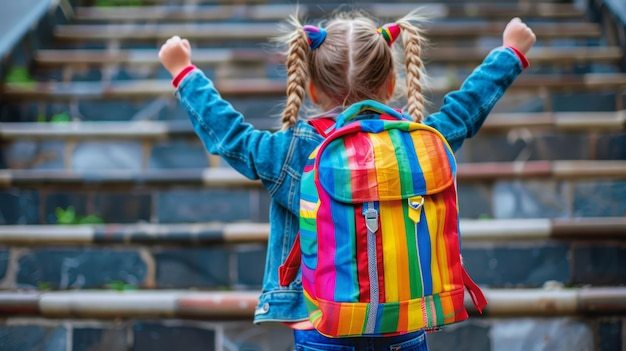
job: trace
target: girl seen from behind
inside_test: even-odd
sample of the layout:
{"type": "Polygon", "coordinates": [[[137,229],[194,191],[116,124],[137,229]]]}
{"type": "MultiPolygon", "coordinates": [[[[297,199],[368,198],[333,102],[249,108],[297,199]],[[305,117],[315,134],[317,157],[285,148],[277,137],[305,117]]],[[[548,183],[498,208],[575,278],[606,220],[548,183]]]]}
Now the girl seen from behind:
{"type": "MultiPolygon", "coordinates": [[[[424,330],[390,337],[329,338],[316,331],[308,320],[308,314],[304,304],[301,281],[297,279],[287,287],[279,286],[279,267],[285,260],[295,240],[299,225],[300,181],[307,158],[323,139],[311,121],[332,119],[352,104],[365,100],[389,104],[398,90],[406,91],[405,115],[436,129],[444,136],[454,151],[458,150],[465,139],[475,135],[496,103],[528,64],[525,55],[535,42],[535,36],[531,29],[518,18],[512,19],[503,30],[502,46],[493,49],[484,60],[470,75],[459,90],[447,94],[439,112],[425,116],[423,91],[429,87],[423,85],[424,66],[421,59],[424,38],[415,12],[381,27],[368,17],[352,13],[341,13],[322,26],[304,26],[295,19],[290,20],[292,31],[286,38],[288,45],[286,64],[287,74],[287,97],[282,116],[282,130],[274,132],[258,130],[244,121],[244,117],[222,98],[210,79],[192,64],[192,50],[189,42],[176,36],[169,39],[160,49],[159,59],[172,76],[176,96],[188,114],[196,132],[210,153],[220,155],[236,170],[250,179],[260,179],[271,195],[270,228],[262,292],[253,318],[256,324],[275,322],[283,323],[294,330],[295,345],[298,350],[396,350],[427,350],[424,330]],[[307,98],[323,112],[314,116],[303,116],[302,107],[307,98]],[[403,62],[404,75],[396,65],[396,61],[403,62]],[[401,43],[402,50],[392,50],[401,43]],[[394,52],[401,52],[397,61],[394,52]]],[[[376,114],[372,110],[363,113],[376,114]]]]}

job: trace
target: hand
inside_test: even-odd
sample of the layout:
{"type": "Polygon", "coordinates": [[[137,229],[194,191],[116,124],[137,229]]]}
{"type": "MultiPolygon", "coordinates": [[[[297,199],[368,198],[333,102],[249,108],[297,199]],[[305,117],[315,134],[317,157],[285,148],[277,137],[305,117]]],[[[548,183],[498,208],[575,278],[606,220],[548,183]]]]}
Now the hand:
{"type": "Polygon", "coordinates": [[[506,26],[503,33],[503,46],[510,46],[514,47],[523,53],[526,54],[530,49],[536,41],[536,37],[533,31],[524,23],[518,18],[513,18],[506,26]]]}
{"type": "Polygon", "coordinates": [[[189,41],[186,39],[182,39],[178,36],[173,36],[164,43],[161,47],[158,54],[159,59],[163,65],[173,77],[176,77],[183,69],[191,64],[191,49],[189,41]]]}

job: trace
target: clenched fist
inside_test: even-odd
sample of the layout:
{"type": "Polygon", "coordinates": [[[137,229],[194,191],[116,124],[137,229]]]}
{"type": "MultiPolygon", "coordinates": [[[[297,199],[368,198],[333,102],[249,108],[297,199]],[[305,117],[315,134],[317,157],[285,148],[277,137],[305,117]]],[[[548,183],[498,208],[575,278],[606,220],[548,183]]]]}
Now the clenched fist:
{"type": "Polygon", "coordinates": [[[176,77],[183,69],[191,64],[191,49],[189,41],[186,39],[182,39],[178,36],[173,36],[164,43],[161,47],[158,54],[159,59],[163,65],[173,77],[176,77]]]}
{"type": "Polygon", "coordinates": [[[520,18],[513,18],[506,26],[503,33],[503,46],[510,46],[514,47],[519,50],[523,53],[526,54],[534,44],[536,40],[536,37],[533,31],[526,24],[522,22],[520,18]]]}

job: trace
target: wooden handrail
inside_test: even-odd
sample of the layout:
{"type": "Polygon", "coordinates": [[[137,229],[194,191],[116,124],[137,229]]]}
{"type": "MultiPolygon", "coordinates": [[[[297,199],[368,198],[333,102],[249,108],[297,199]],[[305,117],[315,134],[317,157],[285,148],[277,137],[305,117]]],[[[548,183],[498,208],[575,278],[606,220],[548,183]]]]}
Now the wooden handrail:
{"type": "MultiPolygon", "coordinates": [[[[58,190],[62,188],[70,191],[77,189],[101,189],[105,188],[122,189],[148,187],[146,188],[188,187],[229,188],[259,187],[261,182],[249,180],[230,168],[208,168],[204,169],[151,169],[142,171],[126,170],[112,170],[74,171],[57,169],[53,170],[44,170],[10,169],[0,170],[0,188],[18,187],[37,188],[53,187],[58,190]]],[[[595,161],[585,160],[575,160],[573,161],[547,161],[464,163],[459,163],[457,177],[459,182],[490,182],[505,179],[626,179],[626,161],[622,160],[595,161]]]]}

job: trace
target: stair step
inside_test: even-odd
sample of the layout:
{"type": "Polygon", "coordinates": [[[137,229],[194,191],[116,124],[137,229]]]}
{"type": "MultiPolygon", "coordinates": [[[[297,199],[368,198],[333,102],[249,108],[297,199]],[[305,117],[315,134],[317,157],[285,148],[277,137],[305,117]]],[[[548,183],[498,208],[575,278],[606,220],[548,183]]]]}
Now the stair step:
{"type": "MultiPolygon", "coordinates": [[[[266,243],[269,232],[269,223],[212,223],[201,223],[153,224],[147,223],[92,225],[0,225],[0,245],[22,245],[31,247],[42,246],[93,244],[118,244],[185,245],[196,246],[221,244],[266,243]]],[[[626,217],[597,217],[595,218],[547,218],[525,219],[488,219],[482,220],[460,219],[460,230],[463,242],[502,242],[509,241],[582,240],[589,241],[616,240],[626,240],[626,217]]]]}
{"type": "MultiPolygon", "coordinates": [[[[111,242],[40,245],[27,246],[11,245],[0,247],[0,269],[3,290],[30,290],[51,291],[100,289],[123,290],[145,289],[236,290],[255,290],[261,287],[267,249],[265,244],[260,242],[235,242],[192,245],[164,240],[164,243],[119,243],[111,242]]],[[[607,236],[603,239],[576,239],[574,234],[570,239],[555,238],[543,240],[520,238],[523,230],[519,230],[520,237],[507,240],[491,240],[487,233],[481,241],[463,240],[462,251],[464,264],[470,274],[478,284],[495,288],[532,288],[544,286],[548,282],[569,287],[586,286],[622,286],[626,278],[626,273],[622,268],[626,263],[626,242],[621,234],[620,238],[607,236]]],[[[511,228],[511,232],[517,235],[516,228],[511,228]]],[[[610,231],[618,232],[614,226],[610,231]]]]}
{"type": "MultiPolygon", "coordinates": [[[[39,316],[47,318],[96,318],[100,319],[119,318],[194,318],[207,320],[224,319],[251,319],[258,301],[259,292],[254,291],[244,292],[197,292],[184,290],[164,291],[72,291],[62,292],[0,292],[0,314],[7,316],[39,316]]],[[[489,303],[482,315],[491,317],[540,316],[564,316],[593,314],[598,315],[612,315],[626,312],[626,287],[605,287],[601,288],[534,289],[483,289],[489,303]]],[[[477,315],[470,300],[466,299],[465,306],[473,315],[477,315]]]]}
{"type": "MultiPolygon", "coordinates": [[[[54,38],[61,40],[83,40],[96,41],[111,40],[120,41],[129,40],[133,41],[150,40],[162,41],[176,35],[195,41],[230,42],[236,41],[257,42],[265,42],[269,39],[280,34],[276,23],[212,23],[178,24],[169,23],[161,24],[79,24],[59,25],[54,28],[54,38]]],[[[489,37],[500,38],[507,22],[449,22],[436,21],[429,24],[425,29],[429,39],[435,41],[467,39],[475,39],[489,37]]],[[[602,33],[598,24],[584,21],[577,22],[550,22],[533,24],[533,32],[542,40],[565,38],[599,38],[602,33]]]]}
{"type": "MultiPolygon", "coordinates": [[[[120,169],[114,170],[106,170],[76,171],[56,169],[12,169],[0,170],[0,189],[13,187],[71,189],[88,189],[148,187],[164,188],[188,186],[220,189],[237,188],[257,188],[261,186],[261,182],[250,180],[230,168],[208,168],[204,169],[150,169],[141,171],[120,169]]],[[[459,163],[457,169],[457,180],[462,183],[477,182],[490,182],[508,179],[529,179],[572,180],[595,179],[626,179],[626,160],[578,160],[566,161],[495,162],[473,163],[459,163]]]]}
{"type": "MultiPolygon", "coordinates": [[[[212,5],[237,4],[250,6],[250,5],[271,3],[308,4],[314,4],[337,3],[337,0],[300,1],[292,0],[207,0],[182,0],[174,2],[171,0],[142,0],[142,5],[157,4],[163,4],[170,5],[174,4],[179,5],[196,5],[201,4],[212,5]]],[[[569,0],[504,0],[500,3],[515,3],[532,5],[539,4],[572,3],[575,1],[569,0]]],[[[440,3],[452,4],[456,4],[464,1],[460,0],[445,0],[440,3]]],[[[380,3],[380,0],[361,0],[360,4],[375,3],[380,3]]],[[[489,0],[480,0],[475,2],[479,4],[493,4],[493,1],[489,0]]],[[[406,3],[408,0],[390,0],[389,4],[406,3]]],[[[113,3],[121,4],[125,3],[118,1],[113,3]]],[[[414,6],[415,8],[415,2],[413,2],[414,6]]]]}
{"type": "MultiPolygon", "coordinates": [[[[112,22],[131,21],[211,21],[229,19],[264,20],[283,20],[294,13],[295,8],[293,4],[272,3],[247,5],[232,4],[212,5],[192,5],[170,6],[166,5],[148,6],[86,7],[76,7],[74,19],[82,22],[97,21],[108,21],[112,22]]],[[[584,12],[573,4],[539,3],[529,6],[525,4],[507,3],[474,3],[470,4],[450,3],[419,3],[420,14],[432,18],[474,18],[507,19],[518,16],[526,20],[535,18],[562,19],[584,19],[584,12]]],[[[399,18],[416,9],[417,5],[413,3],[390,3],[362,2],[358,5],[352,4],[351,8],[358,8],[380,19],[394,19],[399,18]]],[[[340,7],[346,7],[344,3],[318,3],[312,4],[301,1],[298,6],[298,14],[305,18],[313,18],[328,14],[340,7]]]]}
{"type": "MultiPolygon", "coordinates": [[[[173,98],[173,88],[170,80],[135,80],[120,80],[108,82],[90,82],[86,81],[68,82],[8,83],[4,85],[4,96],[8,97],[14,101],[19,100],[34,100],[75,101],[85,99],[95,100],[106,99],[130,99],[164,97],[173,98]]],[[[508,97],[518,91],[553,92],[608,91],[622,94],[622,89],[626,84],[626,73],[590,73],[586,74],[556,75],[528,74],[521,75],[513,84],[507,92],[508,97]]],[[[242,97],[275,97],[284,96],[286,89],[286,84],[285,80],[258,78],[247,79],[219,79],[214,82],[217,89],[225,98],[242,97]]],[[[429,85],[428,91],[437,94],[443,94],[459,88],[463,81],[461,77],[441,77],[437,79],[433,78],[429,85]]]]}
{"type": "MultiPolygon", "coordinates": [[[[198,139],[190,123],[184,119],[178,121],[153,121],[103,122],[77,121],[50,124],[35,122],[12,122],[0,123],[0,140],[81,140],[85,141],[102,140],[132,140],[141,141],[148,140],[155,142],[176,138],[198,139]]],[[[510,113],[492,113],[485,122],[481,129],[481,135],[491,133],[501,133],[518,128],[524,128],[530,130],[554,130],[562,132],[596,132],[600,131],[611,132],[617,132],[626,130],[626,111],[616,111],[564,112],[524,113],[520,112],[510,113]]]]}
{"type": "MultiPolygon", "coordinates": [[[[157,49],[138,49],[116,50],[90,49],[48,49],[35,52],[35,60],[40,67],[53,66],[108,65],[112,64],[133,65],[160,65],[157,49]]],[[[620,64],[624,57],[620,47],[615,46],[593,47],[561,47],[557,48],[543,47],[533,48],[526,56],[533,65],[555,64],[564,65],[587,63],[595,63],[620,64]]],[[[193,60],[196,65],[209,66],[224,64],[284,64],[283,54],[278,53],[271,53],[264,49],[258,48],[239,49],[235,48],[193,48],[193,60]]],[[[434,49],[425,48],[423,59],[427,65],[442,64],[461,64],[474,65],[481,62],[490,50],[471,48],[438,47],[434,49]]]]}

